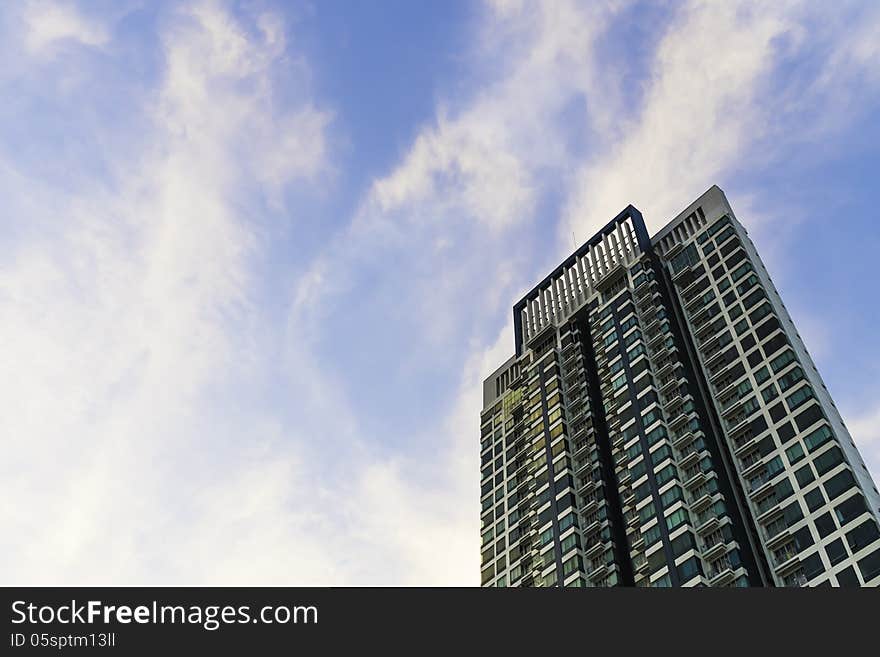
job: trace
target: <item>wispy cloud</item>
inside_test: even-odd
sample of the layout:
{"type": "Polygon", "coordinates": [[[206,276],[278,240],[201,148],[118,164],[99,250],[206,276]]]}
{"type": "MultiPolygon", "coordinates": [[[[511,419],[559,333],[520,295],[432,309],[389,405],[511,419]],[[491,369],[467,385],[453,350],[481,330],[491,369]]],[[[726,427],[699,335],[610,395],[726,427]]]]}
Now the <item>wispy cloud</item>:
{"type": "Polygon", "coordinates": [[[84,14],[75,6],[67,3],[59,3],[36,0],[31,0],[24,5],[23,12],[25,31],[25,47],[32,53],[44,53],[59,42],[68,41],[92,47],[100,47],[107,43],[109,36],[108,30],[101,20],[84,14]]]}
{"type": "MultiPolygon", "coordinates": [[[[248,31],[219,5],[206,4],[165,17],[162,48],[166,68],[144,121],[150,131],[146,147],[105,178],[87,179],[73,189],[55,188],[13,164],[14,152],[2,154],[22,185],[15,194],[31,207],[30,216],[46,229],[9,245],[0,277],[0,333],[5,344],[4,371],[17,373],[2,386],[8,409],[0,423],[11,444],[2,468],[3,516],[14,530],[3,534],[7,581],[82,582],[227,581],[247,572],[252,555],[238,549],[233,535],[241,531],[271,551],[275,524],[272,501],[291,494],[296,458],[286,453],[268,456],[265,445],[280,439],[278,426],[239,414],[234,390],[260,381],[260,358],[251,329],[260,309],[254,304],[252,262],[261,248],[260,199],[287,182],[312,178],[327,166],[324,135],[330,116],[307,95],[281,106],[273,94],[274,75],[285,73],[287,85],[296,84],[297,66],[288,66],[282,37],[271,15],[261,16],[248,31]],[[231,541],[223,570],[197,565],[210,544],[202,541],[218,534],[231,541]]],[[[107,92],[99,78],[84,81],[97,95],[107,92]]],[[[73,9],[45,7],[50,17],[73,9]]]]}

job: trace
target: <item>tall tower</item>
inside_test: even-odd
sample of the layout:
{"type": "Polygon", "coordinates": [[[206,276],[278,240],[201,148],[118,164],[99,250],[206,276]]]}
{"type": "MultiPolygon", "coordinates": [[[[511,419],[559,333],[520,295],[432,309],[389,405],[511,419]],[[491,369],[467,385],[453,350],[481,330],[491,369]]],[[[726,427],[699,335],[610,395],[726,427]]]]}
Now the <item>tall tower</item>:
{"type": "Polygon", "coordinates": [[[749,237],[719,187],[712,187],[651,239],[639,211],[630,205],[514,305],[515,354],[484,382],[481,440],[482,585],[487,586],[880,586],[880,495],[749,237]]]}

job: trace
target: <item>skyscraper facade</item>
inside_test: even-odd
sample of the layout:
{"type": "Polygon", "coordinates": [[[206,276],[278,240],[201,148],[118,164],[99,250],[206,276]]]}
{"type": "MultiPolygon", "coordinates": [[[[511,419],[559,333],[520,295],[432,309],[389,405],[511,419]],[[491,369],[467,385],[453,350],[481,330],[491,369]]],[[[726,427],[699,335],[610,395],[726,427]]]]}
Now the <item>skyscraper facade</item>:
{"type": "Polygon", "coordinates": [[[640,213],[630,205],[514,305],[514,355],[484,382],[481,439],[482,586],[880,586],[880,495],[754,246],[719,188],[714,186],[651,238],[640,213]]]}

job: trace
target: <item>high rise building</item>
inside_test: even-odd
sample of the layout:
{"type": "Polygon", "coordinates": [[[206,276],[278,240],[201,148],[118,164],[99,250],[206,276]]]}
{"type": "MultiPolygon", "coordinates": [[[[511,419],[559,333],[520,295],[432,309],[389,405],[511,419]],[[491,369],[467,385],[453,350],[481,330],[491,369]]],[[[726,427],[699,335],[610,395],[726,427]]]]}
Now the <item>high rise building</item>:
{"type": "Polygon", "coordinates": [[[484,382],[481,427],[482,585],[487,586],[880,586],[880,495],[747,233],[719,188],[714,186],[651,238],[640,213],[630,205],[514,305],[515,354],[484,382]]]}

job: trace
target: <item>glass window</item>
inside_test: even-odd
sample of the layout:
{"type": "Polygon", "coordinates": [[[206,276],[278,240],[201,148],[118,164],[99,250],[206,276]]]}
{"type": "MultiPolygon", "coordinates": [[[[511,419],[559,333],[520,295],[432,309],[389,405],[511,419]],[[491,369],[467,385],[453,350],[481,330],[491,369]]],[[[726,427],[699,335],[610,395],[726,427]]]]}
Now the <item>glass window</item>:
{"type": "Polygon", "coordinates": [[[703,574],[699,561],[696,557],[692,557],[677,567],[679,578],[682,583],[686,582],[692,579],[696,576],[703,574]]]}
{"type": "Polygon", "coordinates": [[[658,486],[661,486],[675,477],[676,473],[675,467],[671,464],[661,469],[660,471],[655,474],[656,481],[658,486]]]}
{"type": "Polygon", "coordinates": [[[659,524],[655,524],[643,532],[643,536],[646,547],[652,545],[660,540],[661,536],[661,530],[659,524]]]}
{"type": "Polygon", "coordinates": [[[825,499],[821,489],[818,487],[805,494],[805,499],[808,509],[812,512],[819,508],[825,503],[825,499]]]}
{"type": "Polygon", "coordinates": [[[832,566],[835,565],[843,560],[848,556],[846,548],[844,545],[842,540],[839,538],[828,544],[825,548],[826,553],[832,566]]]}
{"type": "Polygon", "coordinates": [[[799,442],[794,445],[786,450],[786,455],[790,464],[794,464],[801,460],[805,455],[804,450],[799,442]]]}
{"type": "Polygon", "coordinates": [[[790,410],[793,410],[814,397],[812,388],[806,385],[786,397],[787,404],[790,410]]]}
{"type": "Polygon", "coordinates": [[[843,456],[841,450],[835,445],[814,459],[814,465],[818,474],[821,476],[839,465],[843,462],[843,456]]]}
{"type": "Polygon", "coordinates": [[[777,397],[779,393],[778,392],[775,385],[771,383],[770,385],[762,390],[761,393],[765,403],[768,403],[777,397]]]}
{"type": "Polygon", "coordinates": [[[563,531],[569,527],[573,526],[577,527],[578,525],[576,516],[575,512],[571,512],[559,520],[559,527],[560,531],[563,531]]]}
{"type": "Polygon", "coordinates": [[[828,496],[829,500],[833,500],[855,485],[854,478],[850,470],[845,470],[832,477],[823,485],[828,496]]]}
{"type": "Polygon", "coordinates": [[[795,361],[795,353],[790,349],[788,349],[778,356],[777,356],[770,361],[770,365],[772,370],[777,373],[789,364],[795,361]]]}
{"type": "Polygon", "coordinates": [[[830,512],[827,512],[815,519],[816,528],[823,539],[838,528],[830,512]]]}
{"type": "Polygon", "coordinates": [[[779,387],[783,392],[804,378],[802,369],[798,366],[788,372],[779,379],[779,387]]]}
{"type": "Polygon", "coordinates": [[[856,494],[835,507],[835,514],[841,526],[845,525],[860,516],[868,510],[864,499],[861,494],[856,494]]]}
{"type": "Polygon", "coordinates": [[[858,566],[865,581],[868,582],[874,579],[880,572],[880,549],[876,549],[871,553],[858,561],[858,566]]]}
{"type": "Polygon", "coordinates": [[[678,501],[683,499],[682,489],[678,486],[674,486],[669,490],[664,492],[661,496],[661,503],[664,508],[668,508],[678,501]]]}
{"type": "Polygon", "coordinates": [[[771,376],[766,366],[763,366],[754,372],[755,379],[759,385],[765,381],[771,376]]]}
{"type": "Polygon", "coordinates": [[[655,507],[653,501],[640,509],[639,509],[638,513],[640,524],[643,524],[649,520],[656,517],[656,512],[655,507]]]}
{"type": "Polygon", "coordinates": [[[814,481],[815,477],[809,464],[807,464],[795,472],[795,476],[800,486],[804,487],[814,481]]]}
{"type": "Polygon", "coordinates": [[[804,438],[804,442],[810,452],[814,451],[826,442],[831,439],[832,433],[830,429],[827,425],[824,425],[813,431],[804,438]]]}
{"type": "Polygon", "coordinates": [[[670,532],[681,525],[689,522],[689,516],[687,512],[684,508],[679,508],[666,518],[667,527],[670,532]]]}
{"type": "Polygon", "coordinates": [[[575,555],[562,563],[563,578],[573,573],[578,570],[583,570],[583,564],[580,555],[575,555]]]}

